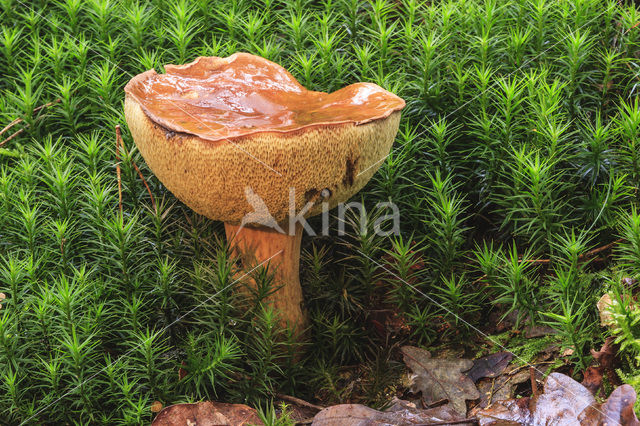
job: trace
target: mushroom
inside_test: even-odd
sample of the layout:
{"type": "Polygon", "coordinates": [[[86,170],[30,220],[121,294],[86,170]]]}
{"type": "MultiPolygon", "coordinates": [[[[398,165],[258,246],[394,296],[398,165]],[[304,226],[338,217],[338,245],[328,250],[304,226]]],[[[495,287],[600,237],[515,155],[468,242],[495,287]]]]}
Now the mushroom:
{"type": "Polygon", "coordinates": [[[401,98],[372,83],[353,84],[330,94],[307,90],[286,70],[274,62],[246,53],[236,53],[226,58],[201,57],[186,65],[166,65],[164,75],[149,70],[132,78],[125,88],[125,116],[134,141],[151,170],[176,197],[199,214],[224,222],[226,235],[246,268],[269,260],[278,288],[267,300],[279,312],[280,318],[300,335],[307,325],[299,277],[300,246],[303,229],[299,218],[312,216],[347,200],[367,183],[389,151],[398,130],[401,109],[406,105],[401,98]]]}

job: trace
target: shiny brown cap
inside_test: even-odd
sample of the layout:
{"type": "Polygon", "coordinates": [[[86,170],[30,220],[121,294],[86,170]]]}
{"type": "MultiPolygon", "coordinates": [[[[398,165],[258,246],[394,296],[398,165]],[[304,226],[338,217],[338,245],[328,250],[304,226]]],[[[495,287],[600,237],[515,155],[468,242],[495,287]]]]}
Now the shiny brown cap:
{"type": "Polygon", "coordinates": [[[353,84],[330,94],[306,90],[285,68],[263,58],[245,53],[237,53],[226,58],[201,57],[186,65],[166,65],[166,74],[157,74],[153,69],[136,76],[126,85],[125,113],[132,135],[146,162],[160,180],[180,199],[196,211],[208,217],[231,223],[241,223],[246,214],[254,212],[255,204],[248,201],[249,192],[260,199],[277,222],[285,222],[289,214],[289,197],[294,197],[296,215],[307,206],[306,216],[320,213],[322,200],[328,202],[330,207],[346,200],[366,184],[388,152],[397,132],[401,110],[406,103],[400,98],[372,83],[353,84]]]}
{"type": "Polygon", "coordinates": [[[125,88],[126,93],[137,101],[150,119],[168,129],[178,132],[192,134],[206,140],[215,141],[244,136],[267,131],[284,133],[300,130],[306,127],[347,123],[362,124],[386,117],[404,107],[405,103],[402,99],[372,83],[359,83],[351,85],[330,94],[307,90],[284,68],[261,57],[244,53],[237,53],[227,58],[201,57],[186,65],[166,65],[166,74],[157,74],[153,69],[133,78],[125,88]]]}

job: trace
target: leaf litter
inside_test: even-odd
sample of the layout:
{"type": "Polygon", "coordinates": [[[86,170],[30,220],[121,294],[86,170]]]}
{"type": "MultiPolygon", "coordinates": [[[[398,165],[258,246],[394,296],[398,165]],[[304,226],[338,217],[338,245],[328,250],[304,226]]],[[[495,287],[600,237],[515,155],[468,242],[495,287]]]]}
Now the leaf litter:
{"type": "Polygon", "coordinates": [[[474,400],[481,397],[474,383],[464,372],[470,370],[474,365],[473,360],[468,359],[438,358],[432,358],[430,353],[423,349],[411,346],[405,346],[401,348],[405,363],[413,372],[411,389],[414,393],[421,392],[423,399],[427,405],[443,400],[447,400],[455,412],[464,416],[467,410],[466,400],[474,400]]]}
{"type": "MultiPolygon", "coordinates": [[[[298,423],[320,426],[419,425],[478,425],[482,426],[523,425],[593,426],[600,425],[621,425],[640,426],[634,410],[637,395],[630,385],[617,386],[603,403],[596,400],[597,393],[603,391],[603,376],[607,376],[609,383],[617,383],[614,370],[618,365],[617,348],[609,338],[598,351],[592,350],[595,362],[584,373],[583,384],[564,374],[552,371],[545,379],[542,392],[538,392],[537,381],[542,382],[542,372],[536,367],[546,363],[545,361],[508,368],[515,355],[509,352],[499,352],[476,359],[446,357],[434,358],[428,350],[412,346],[400,347],[404,362],[411,372],[409,390],[422,398],[414,402],[395,398],[386,410],[378,410],[359,404],[339,404],[322,409],[313,417],[298,423]],[[516,388],[531,380],[532,396],[515,397],[516,388]]],[[[178,404],[165,408],[157,414],[152,426],[262,425],[256,410],[245,405],[214,402],[202,402],[195,404],[178,404]]]]}

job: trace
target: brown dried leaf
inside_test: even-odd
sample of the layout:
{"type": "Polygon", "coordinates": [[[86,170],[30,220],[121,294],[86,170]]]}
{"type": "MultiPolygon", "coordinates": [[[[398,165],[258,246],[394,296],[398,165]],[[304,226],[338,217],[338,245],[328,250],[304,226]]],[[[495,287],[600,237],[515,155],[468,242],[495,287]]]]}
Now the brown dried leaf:
{"type": "Polygon", "coordinates": [[[581,426],[619,425],[632,426],[640,426],[640,423],[637,418],[634,411],[634,404],[637,398],[634,389],[629,385],[622,385],[614,390],[609,397],[606,402],[602,404],[594,404],[584,410],[578,418],[581,426]]]}
{"type": "MultiPolygon", "coordinates": [[[[459,416],[448,404],[444,406],[425,410],[416,408],[413,404],[403,401],[396,404],[388,411],[383,412],[358,404],[343,404],[325,408],[314,417],[312,425],[321,426],[360,426],[383,425],[410,426],[418,424],[424,424],[464,420],[464,418],[459,416]]],[[[474,423],[470,422],[465,424],[471,425],[474,423]]]]}
{"type": "Polygon", "coordinates": [[[467,410],[465,400],[473,400],[481,397],[472,380],[463,373],[473,367],[473,361],[468,359],[433,359],[428,351],[413,346],[405,346],[401,348],[405,364],[413,371],[415,376],[412,388],[413,392],[422,392],[423,399],[428,404],[444,399],[448,400],[455,412],[464,418],[467,410]]]}
{"type": "MultiPolygon", "coordinates": [[[[494,379],[481,379],[476,385],[480,393],[480,400],[473,409],[470,415],[493,404],[498,401],[503,401],[513,398],[516,389],[519,384],[530,381],[530,372],[526,369],[521,369],[514,374],[504,374],[494,379]]],[[[536,369],[536,376],[541,375],[536,369]]]]}
{"type": "Polygon", "coordinates": [[[601,387],[603,382],[604,367],[602,366],[594,367],[596,366],[590,366],[585,370],[582,382],[583,387],[584,386],[595,396],[598,391],[601,387]]]}
{"type": "Polygon", "coordinates": [[[621,386],[614,390],[605,403],[598,405],[589,390],[569,377],[559,373],[553,373],[548,376],[544,386],[544,392],[536,399],[523,398],[497,402],[487,409],[479,411],[476,415],[480,426],[494,425],[519,424],[552,425],[569,425],[592,426],[608,424],[613,425],[617,424],[624,425],[640,426],[639,422],[633,409],[636,398],[635,390],[629,385],[621,386]]]}
{"type": "Polygon", "coordinates": [[[158,414],[152,423],[152,426],[222,426],[263,425],[255,409],[242,404],[232,404],[207,401],[193,404],[178,404],[167,407],[158,414]]]}
{"type": "Polygon", "coordinates": [[[595,402],[593,395],[584,386],[567,376],[559,373],[551,373],[547,378],[544,385],[544,393],[539,396],[535,403],[533,414],[536,424],[575,424],[580,413],[595,402]]]}
{"type": "Polygon", "coordinates": [[[599,351],[591,349],[591,353],[595,360],[602,366],[606,369],[611,369],[617,367],[617,350],[613,342],[614,341],[613,337],[608,337],[599,351]]]}
{"type": "Polygon", "coordinates": [[[179,381],[185,378],[188,374],[187,370],[182,367],[185,367],[186,365],[187,364],[183,361],[182,360],[181,366],[178,371],[178,379],[179,381]]]}
{"type": "Polygon", "coordinates": [[[620,360],[618,357],[618,348],[614,341],[614,337],[608,337],[599,351],[591,349],[591,353],[595,360],[604,368],[604,372],[607,376],[608,379],[613,385],[618,386],[622,384],[615,371],[620,365],[620,360]]]}
{"type": "Polygon", "coordinates": [[[510,399],[514,396],[514,390],[516,385],[511,382],[509,376],[504,375],[494,379],[481,379],[476,385],[480,393],[480,399],[474,410],[479,409],[483,409],[491,405],[495,402],[498,401],[510,399]]]}
{"type": "Polygon", "coordinates": [[[494,426],[519,425],[525,425],[532,424],[532,419],[531,412],[529,407],[530,403],[530,398],[513,399],[495,402],[490,408],[478,413],[476,417],[480,426],[486,426],[490,425],[494,426]]]}
{"type": "Polygon", "coordinates": [[[466,374],[473,382],[477,382],[481,378],[494,378],[499,376],[509,364],[513,357],[513,354],[509,352],[503,351],[504,352],[499,352],[477,359],[473,361],[473,366],[466,374]]]}
{"type": "Polygon", "coordinates": [[[600,424],[618,424],[630,426],[638,426],[640,423],[634,411],[634,406],[637,396],[632,386],[626,384],[621,386],[620,386],[613,391],[607,400],[602,406],[603,417],[604,421],[600,424]]]}

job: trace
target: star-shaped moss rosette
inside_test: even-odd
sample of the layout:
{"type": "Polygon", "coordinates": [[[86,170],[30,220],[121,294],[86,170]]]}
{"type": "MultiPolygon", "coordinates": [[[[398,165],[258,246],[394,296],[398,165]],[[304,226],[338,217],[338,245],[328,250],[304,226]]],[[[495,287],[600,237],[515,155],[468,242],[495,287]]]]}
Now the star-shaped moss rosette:
{"type": "Polygon", "coordinates": [[[406,103],[400,98],[372,83],[356,83],[329,94],[306,90],[287,70],[275,63],[247,53],[237,53],[226,58],[201,57],[186,65],[166,65],[164,75],[150,70],[136,76],[126,85],[125,114],[133,138],[149,167],[175,196],[195,211],[209,218],[224,221],[227,235],[247,266],[269,259],[276,272],[275,280],[280,287],[269,299],[284,321],[301,331],[306,325],[299,279],[299,256],[302,228],[298,222],[289,233],[290,217],[297,215],[308,217],[322,212],[323,206],[331,208],[347,200],[368,182],[390,150],[398,129],[400,112],[406,103]]]}

